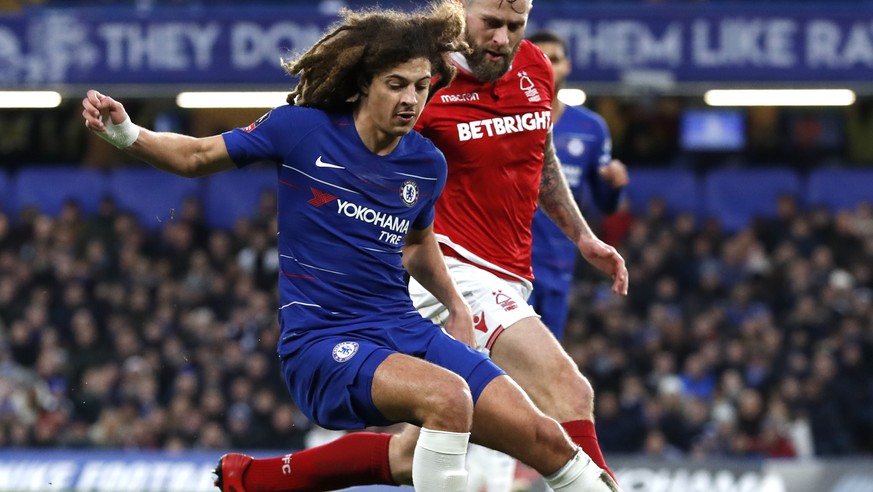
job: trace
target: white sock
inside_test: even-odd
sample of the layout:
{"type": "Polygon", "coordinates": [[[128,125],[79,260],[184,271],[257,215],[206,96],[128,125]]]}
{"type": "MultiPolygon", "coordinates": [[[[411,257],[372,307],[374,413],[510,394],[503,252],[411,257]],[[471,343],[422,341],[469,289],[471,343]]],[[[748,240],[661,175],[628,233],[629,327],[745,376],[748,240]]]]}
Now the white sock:
{"type": "Polygon", "coordinates": [[[465,467],[466,454],[470,433],[458,433],[421,428],[413,458],[412,472],[414,489],[419,492],[464,492],[466,488],[467,474],[465,467]]]}
{"type": "Polygon", "coordinates": [[[560,469],[552,475],[544,477],[549,486],[556,492],[608,492],[612,489],[600,478],[603,471],[579,448],[576,454],[560,469]]]}

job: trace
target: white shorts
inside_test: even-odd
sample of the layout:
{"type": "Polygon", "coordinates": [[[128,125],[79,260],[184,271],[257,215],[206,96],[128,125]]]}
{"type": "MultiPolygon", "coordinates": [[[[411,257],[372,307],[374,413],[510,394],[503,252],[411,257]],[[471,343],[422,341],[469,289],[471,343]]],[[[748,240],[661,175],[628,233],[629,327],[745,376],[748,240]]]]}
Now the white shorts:
{"type": "MultiPolygon", "coordinates": [[[[492,345],[502,331],[524,318],[539,316],[526,301],[533,290],[530,281],[522,279],[515,281],[506,280],[474,265],[469,264],[452,257],[446,257],[445,261],[458,288],[471,308],[474,316],[475,331],[478,350],[489,354],[492,345]]],[[[421,315],[442,326],[448,318],[448,311],[433,295],[414,279],[410,279],[409,289],[412,300],[421,315]]]]}

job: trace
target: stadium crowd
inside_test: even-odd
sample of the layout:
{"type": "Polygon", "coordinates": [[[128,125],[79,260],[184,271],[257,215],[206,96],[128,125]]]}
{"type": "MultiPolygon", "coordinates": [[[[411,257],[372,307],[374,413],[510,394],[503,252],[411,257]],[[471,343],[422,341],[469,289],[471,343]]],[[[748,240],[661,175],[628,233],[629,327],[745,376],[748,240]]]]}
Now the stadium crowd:
{"type": "MultiPolygon", "coordinates": [[[[717,456],[776,457],[873,454],[873,221],[873,208],[868,204],[836,215],[822,208],[804,209],[790,195],[780,198],[778,217],[758,221],[736,234],[724,234],[716,220],[698,221],[688,213],[670,217],[662,201],[653,200],[644,216],[632,217],[626,208],[599,223],[603,236],[619,245],[631,272],[631,290],[626,300],[610,294],[606,279],[582,267],[577,273],[565,345],[597,389],[597,430],[604,452],[703,458],[717,456]]],[[[107,197],[94,216],[85,216],[75,202],[68,202],[56,218],[31,208],[14,219],[0,214],[0,447],[183,449],[300,449],[315,429],[288,399],[275,353],[277,339],[276,302],[275,197],[265,193],[256,214],[227,231],[206,228],[200,203],[192,198],[160,229],[152,233],[107,197]]]]}

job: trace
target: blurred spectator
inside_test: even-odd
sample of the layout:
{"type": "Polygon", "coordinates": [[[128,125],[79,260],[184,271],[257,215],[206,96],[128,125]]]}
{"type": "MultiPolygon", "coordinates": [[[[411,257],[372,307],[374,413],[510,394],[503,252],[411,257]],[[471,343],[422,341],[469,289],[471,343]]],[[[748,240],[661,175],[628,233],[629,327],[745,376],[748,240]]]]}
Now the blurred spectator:
{"type": "Polygon", "coordinates": [[[267,238],[271,233],[269,219],[239,226],[241,236],[205,229],[197,200],[187,200],[174,221],[157,234],[146,234],[131,216],[119,213],[107,197],[94,217],[83,217],[77,203],[67,203],[57,218],[34,213],[18,222],[14,241],[8,219],[0,215],[0,392],[0,440],[5,445],[32,446],[96,446],[175,449],[179,447],[224,448],[230,446],[286,449],[302,446],[310,424],[288,402],[275,358],[275,326],[274,291],[257,288],[256,277],[271,274],[262,267],[238,268],[237,257],[249,246],[269,264],[267,238]],[[252,244],[249,234],[263,238],[252,244]]]}
{"type": "Polygon", "coordinates": [[[870,453],[873,370],[873,314],[870,266],[872,259],[869,204],[835,215],[822,208],[802,209],[793,196],[780,197],[777,218],[726,236],[712,223],[693,229],[663,215],[656,200],[644,216],[635,217],[621,249],[635,278],[626,306],[612,305],[606,309],[598,296],[600,279],[584,272],[576,278],[574,310],[566,343],[602,397],[597,409],[599,434],[607,451],[621,452],[628,441],[636,443],[633,451],[662,456],[685,454],[697,458],[712,456],[753,456],[782,457],[870,453]],[[616,444],[626,425],[636,420],[629,414],[621,414],[614,395],[623,383],[638,379],[645,381],[641,407],[646,431],[636,431],[635,438],[616,444]],[[614,311],[630,307],[622,330],[596,329],[613,325],[614,311]],[[617,349],[624,358],[610,358],[609,371],[602,370],[604,356],[617,349]],[[640,336],[628,339],[621,334],[635,332],[640,336]],[[588,330],[573,329],[581,321],[588,330]]]}

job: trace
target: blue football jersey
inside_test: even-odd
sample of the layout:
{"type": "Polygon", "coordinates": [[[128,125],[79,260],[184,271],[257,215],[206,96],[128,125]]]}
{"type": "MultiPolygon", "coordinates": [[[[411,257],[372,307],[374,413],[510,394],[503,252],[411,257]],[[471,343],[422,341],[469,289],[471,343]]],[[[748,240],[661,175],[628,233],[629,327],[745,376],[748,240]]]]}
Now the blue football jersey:
{"type": "Polygon", "coordinates": [[[259,161],[277,162],[278,182],[278,228],[280,315],[283,340],[300,331],[323,330],[325,334],[342,333],[344,324],[365,320],[395,319],[415,312],[405,284],[401,255],[402,240],[410,229],[425,229],[433,222],[435,201],[444,187],[447,172],[445,157],[431,142],[414,131],[404,136],[390,155],[380,156],[370,151],[359,138],[351,114],[329,114],[320,110],[289,105],[275,108],[248,127],[233,130],[223,135],[230,157],[240,166],[259,161]]]}
{"type": "MultiPolygon", "coordinates": [[[[581,205],[585,193],[584,184],[588,184],[590,195],[597,206],[604,213],[611,213],[617,208],[621,193],[602,180],[598,172],[599,167],[609,164],[612,160],[610,139],[608,129],[602,117],[587,108],[567,106],[553,129],[553,139],[557,154],[561,162],[564,175],[574,196],[581,205]]],[[[560,290],[569,289],[577,252],[576,246],[542,211],[538,210],[532,224],[533,241],[532,256],[533,271],[537,284],[544,285],[560,290]]]]}

